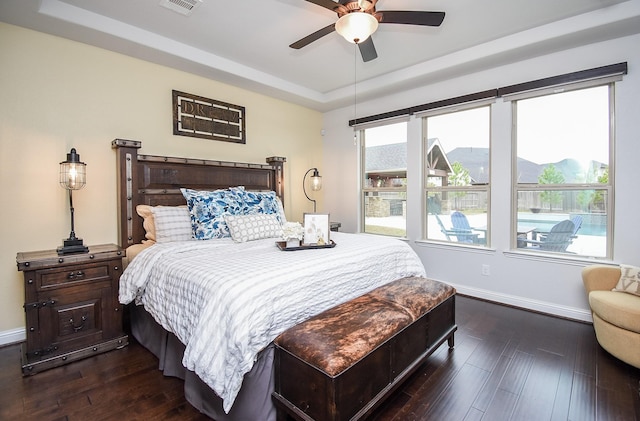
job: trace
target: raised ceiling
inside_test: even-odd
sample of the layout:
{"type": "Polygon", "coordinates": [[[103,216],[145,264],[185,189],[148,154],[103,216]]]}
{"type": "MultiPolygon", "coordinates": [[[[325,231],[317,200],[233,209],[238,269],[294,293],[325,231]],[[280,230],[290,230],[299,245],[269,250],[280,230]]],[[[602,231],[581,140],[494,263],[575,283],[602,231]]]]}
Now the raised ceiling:
{"type": "Polygon", "coordinates": [[[303,0],[204,0],[188,17],[161,6],[159,0],[0,0],[0,20],[9,23],[93,45],[190,72],[323,111],[347,105],[352,101],[354,79],[358,79],[358,96],[364,99],[407,88],[413,84],[427,83],[449,75],[475,71],[527,57],[640,32],[640,0],[430,0],[379,0],[377,10],[417,10],[444,11],[446,16],[442,25],[436,28],[401,25],[381,25],[373,37],[378,54],[378,59],[364,64],[354,46],[334,32],[299,50],[288,48],[291,43],[335,21],[337,16],[326,9],[303,0]]]}

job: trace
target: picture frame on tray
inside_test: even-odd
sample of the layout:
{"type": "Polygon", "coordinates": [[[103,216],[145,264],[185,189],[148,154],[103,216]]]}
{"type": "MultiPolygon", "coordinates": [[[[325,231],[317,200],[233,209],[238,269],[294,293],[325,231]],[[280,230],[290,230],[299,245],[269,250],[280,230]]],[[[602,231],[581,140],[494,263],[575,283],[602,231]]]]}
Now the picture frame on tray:
{"type": "Polygon", "coordinates": [[[329,214],[321,213],[303,213],[303,224],[304,230],[303,245],[330,245],[330,229],[329,214]]]}

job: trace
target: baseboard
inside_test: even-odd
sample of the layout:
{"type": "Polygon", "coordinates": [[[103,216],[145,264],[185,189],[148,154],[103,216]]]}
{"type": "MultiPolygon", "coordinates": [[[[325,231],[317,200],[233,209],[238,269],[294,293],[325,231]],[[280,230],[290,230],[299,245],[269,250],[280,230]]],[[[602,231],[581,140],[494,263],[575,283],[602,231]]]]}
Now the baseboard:
{"type": "Polygon", "coordinates": [[[450,284],[455,287],[458,293],[465,295],[529,310],[573,320],[592,323],[591,311],[587,310],[563,306],[546,302],[529,299],[522,297],[509,295],[481,289],[472,288],[462,285],[450,284]]]}
{"type": "Polygon", "coordinates": [[[10,330],[4,331],[0,331],[0,346],[3,346],[11,344],[25,341],[26,339],[25,328],[17,328],[10,330]]]}

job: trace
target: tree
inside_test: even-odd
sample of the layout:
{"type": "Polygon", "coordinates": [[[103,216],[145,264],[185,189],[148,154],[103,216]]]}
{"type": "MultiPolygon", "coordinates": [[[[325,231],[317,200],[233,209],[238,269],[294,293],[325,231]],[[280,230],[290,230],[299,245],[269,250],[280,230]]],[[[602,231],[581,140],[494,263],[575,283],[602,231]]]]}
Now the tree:
{"type": "Polygon", "coordinates": [[[452,173],[448,176],[449,185],[456,186],[467,186],[471,184],[471,178],[469,172],[460,162],[457,161],[452,164],[452,173]]]}
{"type": "MultiPolygon", "coordinates": [[[[600,210],[606,210],[606,204],[603,191],[598,189],[594,194],[592,202],[594,208],[600,210]]],[[[608,167],[603,172],[597,179],[599,184],[608,184],[608,167]]]]}
{"type": "MultiPolygon", "coordinates": [[[[538,184],[562,184],[565,180],[563,174],[552,164],[548,164],[538,178],[538,184]]],[[[540,193],[540,197],[543,203],[548,202],[549,204],[549,211],[552,211],[553,205],[562,201],[562,193],[557,191],[543,191],[540,193]]]]}
{"type": "MultiPolygon", "coordinates": [[[[595,190],[581,190],[576,196],[576,202],[579,207],[583,212],[589,209],[594,199],[596,192],[595,190]]],[[[594,165],[590,165],[588,170],[585,172],[584,179],[584,184],[595,184],[597,177],[597,169],[594,165]]]]}
{"type": "MultiPolygon", "coordinates": [[[[599,210],[604,210],[606,207],[603,190],[584,190],[578,193],[576,200],[581,209],[586,211],[599,210]]],[[[585,184],[608,184],[608,168],[600,169],[593,165],[585,175],[585,184]],[[597,172],[601,172],[600,176],[597,172]]]]}
{"type": "MultiPolygon", "coordinates": [[[[468,170],[459,162],[457,161],[452,164],[452,173],[449,175],[448,180],[450,186],[467,186],[471,184],[471,177],[468,170]]],[[[455,208],[459,208],[457,203],[458,197],[462,197],[466,195],[466,192],[451,192],[454,198],[455,204],[454,203],[455,208]]]]}

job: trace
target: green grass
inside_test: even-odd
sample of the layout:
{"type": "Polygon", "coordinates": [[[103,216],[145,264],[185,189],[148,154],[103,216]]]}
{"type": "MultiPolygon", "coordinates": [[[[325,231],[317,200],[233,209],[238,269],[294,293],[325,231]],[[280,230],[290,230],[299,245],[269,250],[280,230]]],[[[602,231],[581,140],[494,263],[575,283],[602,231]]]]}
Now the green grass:
{"type": "Polygon", "coordinates": [[[390,236],[401,237],[406,237],[406,229],[397,228],[381,226],[371,225],[365,225],[365,232],[371,234],[377,234],[390,236]]]}

